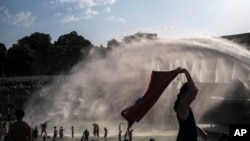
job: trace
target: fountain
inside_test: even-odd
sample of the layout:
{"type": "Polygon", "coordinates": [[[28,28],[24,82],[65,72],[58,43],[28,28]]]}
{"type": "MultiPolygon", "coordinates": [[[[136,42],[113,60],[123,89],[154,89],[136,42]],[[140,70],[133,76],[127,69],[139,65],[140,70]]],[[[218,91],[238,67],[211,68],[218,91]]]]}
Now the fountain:
{"type": "MultiPolygon", "coordinates": [[[[81,133],[86,128],[92,129],[92,123],[99,123],[102,127],[106,126],[109,130],[109,134],[117,134],[118,130],[118,125],[121,121],[125,126],[125,122],[120,115],[121,110],[135,102],[134,100],[143,95],[149,82],[150,76],[152,70],[163,71],[171,70],[181,66],[187,68],[191,74],[199,88],[199,93],[196,100],[192,104],[193,109],[198,123],[220,123],[224,121],[228,123],[235,120],[230,118],[223,120],[224,117],[230,115],[229,107],[226,108],[227,115],[218,115],[226,98],[233,99],[237,97],[244,101],[243,108],[237,110],[246,110],[249,106],[250,58],[250,52],[240,45],[218,38],[212,38],[208,37],[204,38],[161,39],[146,41],[145,40],[128,44],[123,44],[113,50],[103,59],[92,60],[91,62],[81,62],[72,69],[71,74],[64,78],[63,81],[56,81],[41,90],[28,100],[25,108],[27,121],[33,125],[38,125],[46,120],[51,131],[53,126],[62,126],[68,129],[74,124],[75,130],[81,133]],[[243,88],[239,90],[238,86],[243,88]],[[231,97],[227,97],[230,93],[231,97]]],[[[180,86],[185,80],[184,75],[176,78],[165,91],[157,102],[153,107],[140,122],[134,125],[138,134],[141,132],[148,132],[171,130],[176,130],[177,121],[172,107],[180,86]]],[[[249,111],[241,111],[242,115],[246,114],[249,111]]],[[[244,122],[247,120],[240,120],[244,122]]]]}

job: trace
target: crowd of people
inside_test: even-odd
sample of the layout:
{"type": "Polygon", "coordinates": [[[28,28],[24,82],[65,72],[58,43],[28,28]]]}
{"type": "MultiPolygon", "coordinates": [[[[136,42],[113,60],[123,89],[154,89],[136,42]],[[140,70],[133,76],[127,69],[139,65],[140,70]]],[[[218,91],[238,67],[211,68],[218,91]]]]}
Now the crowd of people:
{"type": "MultiPolygon", "coordinates": [[[[4,141],[38,141],[39,137],[44,141],[49,140],[52,138],[47,134],[46,128],[47,130],[47,123],[45,122],[41,124],[40,130],[40,137],[39,134],[39,128],[36,126],[33,128],[26,122],[22,120],[25,114],[23,110],[19,109],[17,110],[16,111],[16,122],[15,122],[10,125],[8,130],[7,131],[7,126],[5,122],[1,123],[0,126],[0,136],[4,136],[5,137],[4,141]]],[[[127,129],[124,133],[124,135],[122,135],[122,125],[123,124],[119,123],[118,128],[118,140],[121,141],[133,141],[133,129],[131,128],[127,129]]],[[[54,126],[54,130],[52,140],[53,138],[53,141],[60,139],[61,141],[64,137],[64,128],[61,126],[58,131],[57,126],[54,126]],[[58,134],[59,134],[59,138],[58,138],[58,134]]],[[[93,124],[93,138],[99,138],[99,125],[96,123],[93,124]]],[[[87,128],[83,132],[82,136],[80,141],[89,141],[90,134],[87,128]]],[[[222,140],[224,141],[228,139],[228,134],[224,133],[220,136],[219,137],[219,141],[222,140]]],[[[103,138],[107,138],[108,130],[105,126],[104,128],[104,134],[103,138]]],[[[71,137],[74,138],[74,126],[71,126],[71,137]]],[[[150,141],[154,141],[153,137],[152,139],[151,137],[150,141]]]]}
{"type": "MultiPolygon", "coordinates": [[[[16,113],[16,122],[10,124],[8,131],[6,123],[4,123],[0,124],[0,135],[3,136],[4,136],[4,141],[38,141],[38,138],[41,137],[43,141],[47,141],[46,140],[51,138],[47,133],[47,123],[45,122],[41,124],[41,128],[40,135],[39,137],[39,130],[38,126],[36,126],[32,128],[27,122],[23,121],[23,118],[25,115],[24,111],[21,109],[17,109],[15,115],[16,113]]],[[[52,140],[54,141],[58,139],[62,140],[64,137],[64,129],[62,126],[58,129],[55,125],[54,127],[52,140]],[[59,138],[58,136],[59,133],[59,138]]],[[[99,125],[96,123],[94,123],[93,126],[93,137],[95,138],[99,138],[99,125]]],[[[81,138],[81,141],[88,141],[89,139],[90,134],[88,130],[86,129],[85,129],[81,138]]],[[[103,138],[107,138],[108,134],[108,130],[105,126],[104,129],[104,134],[103,138]]],[[[74,138],[74,126],[71,126],[71,137],[74,138]]]]}
{"type": "MultiPolygon", "coordinates": [[[[198,132],[204,140],[207,141],[208,139],[208,134],[204,130],[197,126],[195,120],[193,112],[190,105],[195,99],[198,92],[198,90],[191,76],[187,70],[183,68],[178,68],[175,70],[177,74],[183,74],[186,76],[187,82],[181,87],[174,105],[174,112],[176,113],[176,117],[179,125],[179,130],[177,136],[177,141],[197,141],[198,132]]],[[[38,128],[36,125],[33,129],[27,122],[23,121],[23,117],[26,115],[22,109],[19,109],[15,112],[17,121],[10,124],[8,132],[7,133],[6,123],[1,124],[0,136],[5,136],[6,140],[11,141],[37,141],[39,136],[38,128]]],[[[128,124],[128,127],[124,133],[123,141],[133,141],[133,133],[132,124],[128,124]]],[[[64,129],[61,125],[59,129],[54,125],[53,140],[57,140],[59,133],[59,139],[63,140],[64,136],[64,129]]],[[[50,138],[47,133],[46,128],[47,130],[47,123],[45,122],[41,124],[41,128],[40,137],[42,137],[44,141],[48,138],[50,138]]],[[[99,138],[99,132],[100,134],[99,125],[96,123],[93,124],[93,138],[99,138]]],[[[88,141],[90,134],[88,129],[84,129],[82,136],[81,141],[88,141]]],[[[118,127],[118,140],[121,141],[122,139],[122,124],[120,123],[118,127]]],[[[108,129],[104,126],[104,134],[103,138],[107,138],[108,134],[108,129]]],[[[227,134],[222,134],[220,140],[228,138],[227,134]]],[[[74,138],[74,126],[71,127],[72,138],[74,138]]],[[[149,140],[154,141],[154,138],[149,140]]]]}

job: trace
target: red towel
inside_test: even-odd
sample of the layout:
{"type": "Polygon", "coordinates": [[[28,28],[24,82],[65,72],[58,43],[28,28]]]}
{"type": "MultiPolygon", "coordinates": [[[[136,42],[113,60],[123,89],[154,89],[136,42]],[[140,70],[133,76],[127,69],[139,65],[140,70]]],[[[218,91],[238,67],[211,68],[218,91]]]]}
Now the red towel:
{"type": "Polygon", "coordinates": [[[139,122],[144,116],[151,108],[156,102],[159,98],[163,92],[168,86],[170,83],[177,75],[176,71],[175,70],[173,71],[152,71],[151,75],[151,79],[148,87],[147,90],[142,98],[141,98],[133,105],[123,110],[121,113],[124,118],[129,121],[135,121],[139,122]]]}

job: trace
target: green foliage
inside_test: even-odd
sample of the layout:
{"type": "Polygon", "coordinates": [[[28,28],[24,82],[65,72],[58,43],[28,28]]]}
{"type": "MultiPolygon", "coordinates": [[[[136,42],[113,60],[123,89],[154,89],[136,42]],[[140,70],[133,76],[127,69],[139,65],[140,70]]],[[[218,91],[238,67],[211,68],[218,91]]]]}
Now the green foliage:
{"type": "Polygon", "coordinates": [[[49,67],[48,65],[49,74],[64,72],[66,72],[79,61],[85,59],[88,55],[90,50],[93,46],[90,41],[87,40],[83,37],[77,34],[77,32],[73,31],[68,34],[62,35],[61,35],[55,43],[50,49],[49,52],[48,60],[50,60],[49,67]]]}
{"type": "Polygon", "coordinates": [[[70,32],[70,33],[60,36],[57,41],[53,44],[51,42],[51,38],[49,34],[47,34],[36,32],[30,35],[31,36],[26,36],[18,40],[17,44],[15,44],[7,50],[4,44],[0,44],[0,61],[1,74],[3,74],[3,70],[5,70],[5,75],[15,76],[30,75],[51,75],[61,73],[66,73],[79,61],[86,58],[88,55],[90,50],[93,46],[90,41],[87,40],[83,37],[79,35],[74,31],[70,32]]]}
{"type": "Polygon", "coordinates": [[[27,45],[23,45],[23,46],[16,44],[17,45],[13,45],[13,47],[9,48],[7,53],[6,68],[6,74],[11,75],[31,75],[32,73],[32,67],[31,69],[32,64],[34,61],[35,56],[34,55],[34,51],[30,49],[27,45]]]}
{"type": "Polygon", "coordinates": [[[6,58],[6,54],[7,50],[6,46],[2,43],[0,43],[0,60],[1,62],[5,60],[6,58]]]}
{"type": "Polygon", "coordinates": [[[3,69],[4,71],[4,63],[6,59],[7,48],[6,47],[3,43],[0,43],[0,74],[3,75],[4,74],[3,69]]]}

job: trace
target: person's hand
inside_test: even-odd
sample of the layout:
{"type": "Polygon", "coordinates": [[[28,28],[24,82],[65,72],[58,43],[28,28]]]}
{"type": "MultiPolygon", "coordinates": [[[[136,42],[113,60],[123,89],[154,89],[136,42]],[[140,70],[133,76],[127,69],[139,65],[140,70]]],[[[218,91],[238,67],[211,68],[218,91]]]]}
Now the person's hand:
{"type": "Polygon", "coordinates": [[[184,68],[178,67],[176,70],[176,71],[178,74],[183,73],[187,70],[184,68]]]}
{"type": "Polygon", "coordinates": [[[179,74],[182,68],[180,67],[179,67],[174,71],[178,72],[176,73],[179,74]]]}

